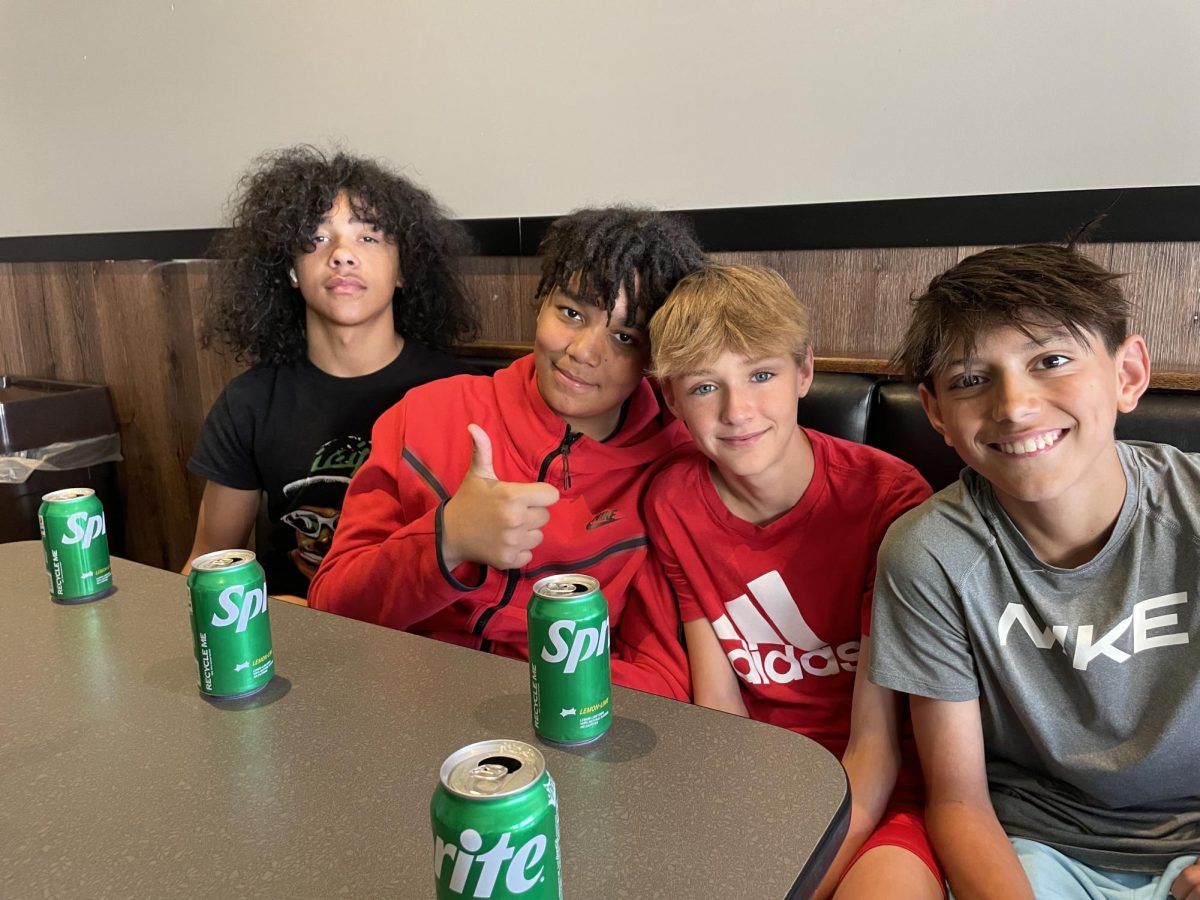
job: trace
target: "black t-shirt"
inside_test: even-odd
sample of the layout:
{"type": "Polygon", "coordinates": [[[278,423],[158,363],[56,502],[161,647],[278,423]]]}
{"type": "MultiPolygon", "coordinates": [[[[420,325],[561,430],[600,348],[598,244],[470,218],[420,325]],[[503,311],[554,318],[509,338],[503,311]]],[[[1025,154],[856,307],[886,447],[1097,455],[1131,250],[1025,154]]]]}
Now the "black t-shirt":
{"type": "Polygon", "coordinates": [[[457,359],[408,339],[396,360],[377,372],[357,377],[336,377],[322,371],[306,358],[280,367],[254,367],[233,379],[210,409],[188,468],[210,481],[236,489],[266,491],[268,528],[257,535],[258,552],[270,593],[306,596],[309,581],[330,546],[349,479],[369,454],[371,429],[376,419],[411,388],[442,377],[475,371],[457,359]]]}

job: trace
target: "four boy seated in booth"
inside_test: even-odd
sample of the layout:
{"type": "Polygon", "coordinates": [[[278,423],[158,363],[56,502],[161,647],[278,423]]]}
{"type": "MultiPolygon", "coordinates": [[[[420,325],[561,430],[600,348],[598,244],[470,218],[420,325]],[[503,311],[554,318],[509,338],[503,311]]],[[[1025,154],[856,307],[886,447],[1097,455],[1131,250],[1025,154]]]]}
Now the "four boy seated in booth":
{"type": "Polygon", "coordinates": [[[683,222],[650,209],[584,209],[554,222],[542,243],[534,351],[490,377],[473,374],[445,350],[475,333],[475,315],[453,266],[470,244],[425,192],[376,162],[297,148],[263,158],[247,179],[221,254],[230,260],[210,328],[253,366],[230,383],[210,412],[190,467],[207,480],[192,555],[247,543],[265,491],[267,527],[257,540],[272,592],[306,597],[312,607],[516,658],[526,658],[525,605],[538,578],[576,570],[598,577],[610,607],[613,682],[788,727],[821,743],[844,762],[853,798],[849,832],[817,896],[945,897],[1075,897],[1200,898],[1200,604],[1200,460],[1165,445],[1115,442],[1114,423],[1147,389],[1151,369],[1144,339],[1127,331],[1129,308],[1113,275],[1068,246],[1045,244],[982,251],[936,277],[915,305],[898,359],[915,382],[930,423],[964,460],[961,480],[934,496],[915,468],[880,451],[798,426],[797,411],[814,378],[808,308],[771,269],[712,265],[683,222]]]}

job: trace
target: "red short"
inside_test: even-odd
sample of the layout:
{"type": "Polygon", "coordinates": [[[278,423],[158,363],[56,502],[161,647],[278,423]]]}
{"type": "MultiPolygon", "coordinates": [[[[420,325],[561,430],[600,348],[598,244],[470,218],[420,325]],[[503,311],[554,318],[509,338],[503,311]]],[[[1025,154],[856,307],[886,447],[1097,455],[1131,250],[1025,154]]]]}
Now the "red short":
{"type": "Polygon", "coordinates": [[[929,869],[946,894],[944,878],[932,848],[925,825],[922,807],[905,803],[892,803],[886,809],[876,829],[868,838],[850,862],[848,868],[853,865],[869,850],[879,846],[896,846],[907,850],[917,856],[929,869]]]}

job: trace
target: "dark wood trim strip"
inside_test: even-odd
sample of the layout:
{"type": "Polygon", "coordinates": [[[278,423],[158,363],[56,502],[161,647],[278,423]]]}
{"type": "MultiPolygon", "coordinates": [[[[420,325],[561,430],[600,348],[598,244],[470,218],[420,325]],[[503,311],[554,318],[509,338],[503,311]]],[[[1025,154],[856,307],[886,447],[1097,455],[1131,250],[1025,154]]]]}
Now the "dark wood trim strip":
{"type": "MultiPolygon", "coordinates": [[[[703,245],[711,252],[807,250],[918,246],[967,246],[1065,240],[1101,213],[1107,217],[1091,239],[1104,242],[1200,241],[1200,185],[1025,193],[690,210],[678,211],[692,222],[703,245]]],[[[205,257],[215,229],[55,235],[0,238],[0,262],[35,262],[143,259],[158,260],[205,257]]],[[[486,256],[533,256],[553,216],[462,220],[476,241],[478,254],[486,256]]]]}

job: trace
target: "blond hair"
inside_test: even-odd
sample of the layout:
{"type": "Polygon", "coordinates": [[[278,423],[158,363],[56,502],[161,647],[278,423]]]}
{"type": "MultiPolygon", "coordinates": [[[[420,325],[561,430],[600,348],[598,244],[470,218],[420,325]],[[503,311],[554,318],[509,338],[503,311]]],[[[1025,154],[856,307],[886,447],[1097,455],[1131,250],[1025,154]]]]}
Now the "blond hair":
{"type": "Polygon", "coordinates": [[[722,352],[729,351],[754,359],[786,354],[803,364],[811,341],[809,309],[777,272],[764,266],[708,265],[682,279],[652,318],[649,326],[653,374],[664,381],[698,370],[722,352]]]}

